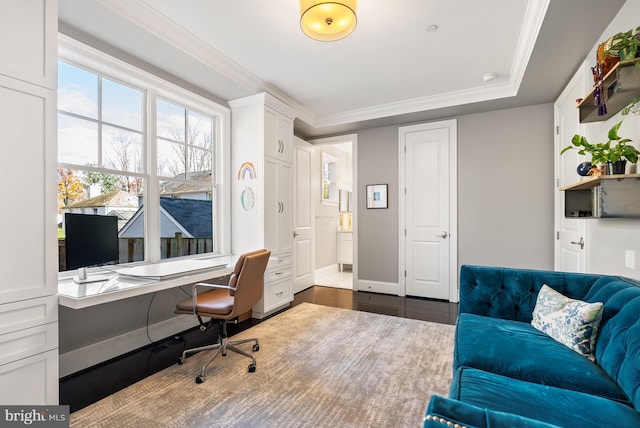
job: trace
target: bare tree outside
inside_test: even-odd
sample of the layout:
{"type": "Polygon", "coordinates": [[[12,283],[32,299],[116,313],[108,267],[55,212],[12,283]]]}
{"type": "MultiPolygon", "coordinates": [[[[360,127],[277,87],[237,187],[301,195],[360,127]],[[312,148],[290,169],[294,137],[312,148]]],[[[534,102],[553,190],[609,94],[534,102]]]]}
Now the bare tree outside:
{"type": "MultiPolygon", "coordinates": [[[[109,144],[109,150],[106,150],[104,164],[111,168],[123,171],[142,172],[141,145],[139,141],[134,141],[130,134],[122,132],[113,136],[109,144]]],[[[119,188],[131,194],[137,194],[142,188],[142,179],[128,176],[119,176],[119,188]]]]}
{"type": "MultiPolygon", "coordinates": [[[[181,176],[186,178],[186,172],[211,170],[213,160],[211,155],[212,141],[211,130],[203,131],[201,123],[199,121],[194,124],[189,124],[187,138],[187,144],[177,143],[170,144],[174,155],[170,161],[166,161],[162,166],[162,170],[169,172],[174,177],[181,176]],[[199,142],[197,146],[193,145],[193,142],[199,142]]],[[[185,141],[184,134],[184,129],[172,127],[171,132],[174,142],[185,141]]]]}

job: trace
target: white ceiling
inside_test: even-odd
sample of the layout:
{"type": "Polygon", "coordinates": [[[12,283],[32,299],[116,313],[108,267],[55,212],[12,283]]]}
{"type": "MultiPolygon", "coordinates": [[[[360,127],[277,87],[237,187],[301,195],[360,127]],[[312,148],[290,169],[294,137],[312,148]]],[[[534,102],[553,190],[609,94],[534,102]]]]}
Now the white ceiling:
{"type": "Polygon", "coordinates": [[[60,31],[124,57],[135,57],[147,67],[211,94],[220,102],[266,90],[297,111],[296,133],[303,137],[327,135],[364,128],[440,118],[469,113],[534,104],[553,102],[623,4],[621,0],[359,0],[357,9],[358,25],[353,34],[339,42],[319,42],[309,39],[299,29],[299,1],[293,0],[59,0],[60,31]],[[486,84],[481,78],[486,73],[496,73],[496,79],[486,84]],[[426,30],[432,23],[440,27],[434,33],[426,30]]]}

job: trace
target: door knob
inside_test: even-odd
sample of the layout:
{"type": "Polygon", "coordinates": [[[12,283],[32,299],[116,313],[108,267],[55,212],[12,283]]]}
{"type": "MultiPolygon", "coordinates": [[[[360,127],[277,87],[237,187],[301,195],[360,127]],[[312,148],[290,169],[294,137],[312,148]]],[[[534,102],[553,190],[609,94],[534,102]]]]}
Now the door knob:
{"type": "Polygon", "coordinates": [[[580,241],[571,241],[571,244],[578,245],[580,246],[580,249],[584,249],[584,238],[582,237],[581,236],[580,241]]]}
{"type": "Polygon", "coordinates": [[[295,237],[300,236],[298,235],[300,234],[295,231],[293,231],[293,238],[297,238],[295,237]]]}
{"type": "Polygon", "coordinates": [[[434,236],[439,237],[440,237],[444,239],[447,238],[448,234],[446,231],[442,231],[444,232],[441,234],[437,234],[434,236]]]}

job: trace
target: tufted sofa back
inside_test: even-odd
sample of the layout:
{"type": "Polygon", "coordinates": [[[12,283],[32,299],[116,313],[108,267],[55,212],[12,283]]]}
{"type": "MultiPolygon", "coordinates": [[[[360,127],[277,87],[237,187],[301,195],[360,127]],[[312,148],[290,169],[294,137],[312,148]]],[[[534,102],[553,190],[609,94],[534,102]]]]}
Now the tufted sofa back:
{"type": "Polygon", "coordinates": [[[596,345],[596,361],[625,392],[636,409],[640,410],[640,283],[629,279],[612,276],[496,267],[463,265],[460,274],[460,299],[459,312],[527,322],[531,322],[532,314],[540,288],[546,284],[568,297],[591,302],[604,302],[604,310],[596,345]]]}
{"type": "Polygon", "coordinates": [[[587,274],[482,266],[462,265],[460,276],[460,298],[459,313],[467,312],[481,315],[526,322],[531,322],[538,292],[544,284],[571,298],[583,300],[593,285],[598,282],[610,282],[616,280],[615,277],[587,274]]]}

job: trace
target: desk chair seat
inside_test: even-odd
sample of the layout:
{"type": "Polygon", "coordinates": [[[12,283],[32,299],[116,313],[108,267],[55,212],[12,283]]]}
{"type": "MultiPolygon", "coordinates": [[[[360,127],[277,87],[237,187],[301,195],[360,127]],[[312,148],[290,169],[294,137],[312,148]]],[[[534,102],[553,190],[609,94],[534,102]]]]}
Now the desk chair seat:
{"type": "Polygon", "coordinates": [[[248,372],[254,372],[256,368],[256,361],[254,356],[236,347],[236,345],[253,342],[252,352],[257,352],[259,348],[258,338],[235,341],[228,341],[227,328],[227,323],[237,323],[237,317],[251,309],[262,297],[264,285],[264,275],[270,254],[269,250],[264,249],[241,255],[236,263],[227,286],[203,283],[194,284],[192,297],[179,302],[176,306],[175,314],[191,314],[198,318],[201,330],[205,331],[207,327],[202,318],[211,318],[210,323],[221,323],[222,331],[217,343],[192,349],[185,350],[180,358],[178,363],[183,364],[188,354],[194,353],[205,350],[217,350],[201,369],[199,374],[196,378],[196,383],[204,383],[206,367],[220,354],[226,357],[227,349],[252,359],[252,363],[248,367],[248,372]],[[198,293],[198,288],[210,288],[210,290],[198,293]]]}

